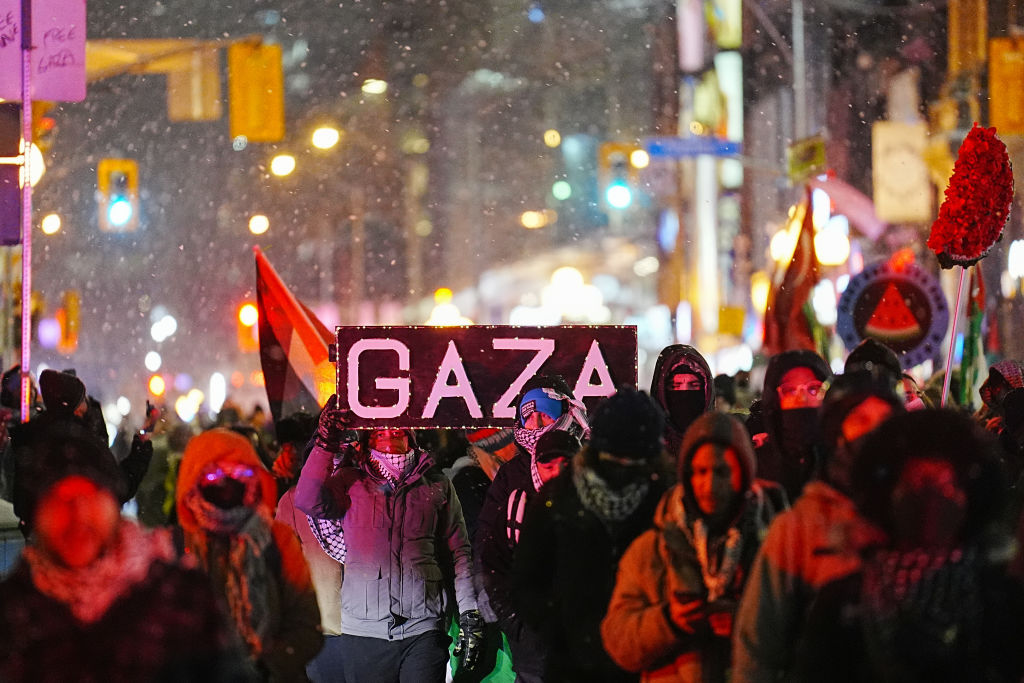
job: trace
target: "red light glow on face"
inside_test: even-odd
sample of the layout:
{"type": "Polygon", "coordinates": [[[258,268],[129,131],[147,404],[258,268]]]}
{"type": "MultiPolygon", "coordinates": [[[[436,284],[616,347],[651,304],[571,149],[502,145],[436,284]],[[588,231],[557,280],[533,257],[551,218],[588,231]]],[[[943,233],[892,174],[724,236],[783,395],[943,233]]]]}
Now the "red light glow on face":
{"type": "Polygon", "coordinates": [[[35,521],[36,541],[41,550],[63,565],[73,569],[87,567],[103,553],[115,534],[120,517],[118,505],[113,495],[84,476],[73,475],[65,478],[49,489],[36,508],[35,521]]]}

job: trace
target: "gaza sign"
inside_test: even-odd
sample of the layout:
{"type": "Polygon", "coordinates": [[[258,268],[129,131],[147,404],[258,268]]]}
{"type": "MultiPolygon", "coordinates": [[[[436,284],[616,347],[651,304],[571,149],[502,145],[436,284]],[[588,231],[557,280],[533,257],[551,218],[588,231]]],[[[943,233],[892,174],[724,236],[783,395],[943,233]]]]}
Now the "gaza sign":
{"type": "Polygon", "coordinates": [[[337,373],[337,392],[340,404],[351,412],[352,427],[469,428],[512,426],[516,411],[515,400],[528,380],[538,374],[560,375],[590,410],[622,384],[637,386],[637,332],[635,326],[564,326],[549,327],[481,326],[457,327],[393,326],[342,326],[336,328],[337,343],[331,350],[337,373]]]}

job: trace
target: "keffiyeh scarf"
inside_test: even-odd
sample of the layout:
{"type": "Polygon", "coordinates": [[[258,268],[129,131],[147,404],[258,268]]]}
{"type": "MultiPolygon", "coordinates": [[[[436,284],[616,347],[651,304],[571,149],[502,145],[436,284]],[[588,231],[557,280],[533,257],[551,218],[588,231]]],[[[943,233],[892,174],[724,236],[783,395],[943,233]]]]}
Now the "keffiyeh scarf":
{"type": "Polygon", "coordinates": [[[23,557],[28,565],[32,582],[41,593],[68,606],[75,618],[84,623],[93,623],[102,617],[116,600],[127,595],[131,588],[146,579],[153,561],[174,562],[174,549],[169,533],[165,530],[146,532],[130,520],[123,520],[110,547],[88,567],[73,569],[55,563],[48,555],[32,544],[24,548],[23,557]]]}
{"type": "Polygon", "coordinates": [[[540,429],[530,430],[517,422],[513,430],[514,439],[530,456],[530,471],[534,490],[539,491],[543,483],[541,479],[537,468],[536,453],[536,446],[541,436],[550,431],[561,429],[578,437],[581,441],[589,438],[590,432],[586,416],[586,408],[581,401],[569,397],[549,388],[544,388],[545,395],[554,400],[566,401],[570,407],[558,420],[540,429]]]}
{"type": "Polygon", "coordinates": [[[396,486],[417,461],[417,453],[413,448],[404,453],[396,454],[386,453],[370,448],[370,462],[376,472],[389,482],[392,486],[396,486]]]}
{"type": "Polygon", "coordinates": [[[645,479],[632,483],[619,490],[614,490],[591,469],[574,464],[572,475],[575,488],[584,507],[605,522],[618,522],[624,520],[637,509],[649,490],[650,481],[645,479]]]}

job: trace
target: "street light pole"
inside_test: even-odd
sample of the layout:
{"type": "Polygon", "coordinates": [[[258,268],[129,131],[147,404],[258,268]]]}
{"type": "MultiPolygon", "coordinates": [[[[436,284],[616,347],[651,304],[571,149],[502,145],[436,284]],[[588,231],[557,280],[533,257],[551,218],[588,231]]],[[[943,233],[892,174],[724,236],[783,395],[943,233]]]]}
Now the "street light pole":
{"type": "Polygon", "coordinates": [[[800,140],[808,136],[807,122],[806,60],[804,10],[804,0],[791,0],[793,45],[793,58],[792,62],[793,76],[794,116],[794,140],[800,140]]]}

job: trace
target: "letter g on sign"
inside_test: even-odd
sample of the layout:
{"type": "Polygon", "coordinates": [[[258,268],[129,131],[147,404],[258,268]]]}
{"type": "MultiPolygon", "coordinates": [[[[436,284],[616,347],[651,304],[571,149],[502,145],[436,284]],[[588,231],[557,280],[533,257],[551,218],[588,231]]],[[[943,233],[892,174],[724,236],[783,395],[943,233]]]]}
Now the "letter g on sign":
{"type": "Polygon", "coordinates": [[[380,390],[394,390],[398,392],[397,402],[390,406],[366,406],[361,403],[359,397],[359,367],[361,354],[368,351],[392,351],[398,355],[398,366],[400,371],[407,372],[410,368],[410,349],[399,341],[391,339],[362,339],[355,342],[349,349],[347,356],[347,397],[350,410],[359,417],[371,419],[391,419],[399,417],[407,411],[410,402],[411,380],[407,377],[375,377],[375,387],[380,390]]]}

